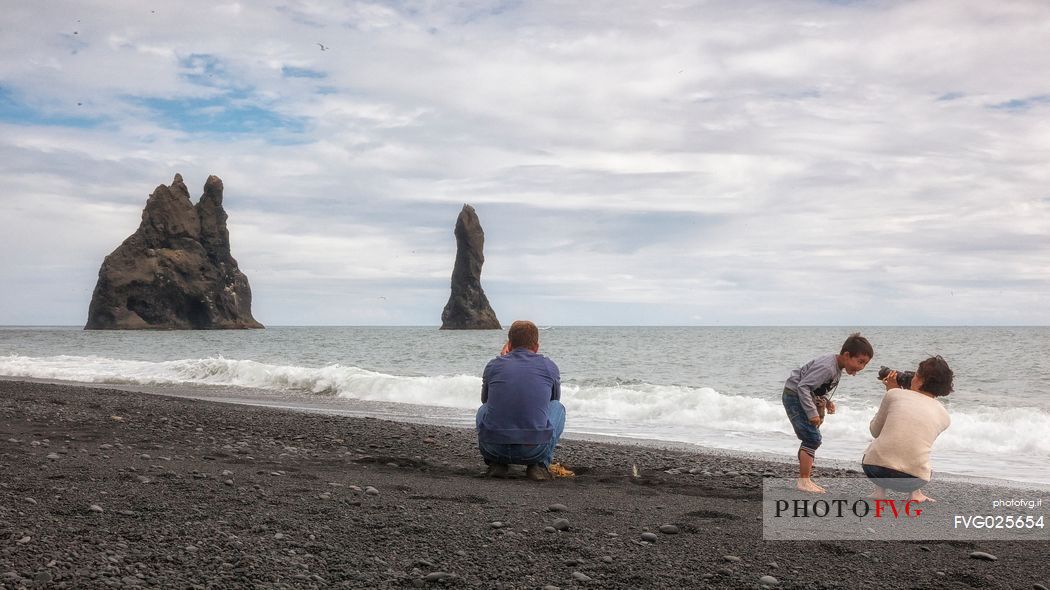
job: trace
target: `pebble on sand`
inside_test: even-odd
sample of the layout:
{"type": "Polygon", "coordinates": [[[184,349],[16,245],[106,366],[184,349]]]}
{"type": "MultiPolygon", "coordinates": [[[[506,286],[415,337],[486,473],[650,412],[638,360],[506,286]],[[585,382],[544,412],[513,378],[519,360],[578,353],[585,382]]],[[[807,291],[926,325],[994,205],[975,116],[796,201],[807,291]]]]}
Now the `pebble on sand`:
{"type": "Polygon", "coordinates": [[[579,571],[575,571],[570,575],[576,580],[582,582],[588,582],[593,579],[589,576],[579,571]]]}
{"type": "Polygon", "coordinates": [[[670,524],[664,524],[659,527],[659,532],[670,535],[674,535],[679,533],[679,530],[677,526],[670,524]]]}
{"type": "Polygon", "coordinates": [[[997,561],[998,559],[996,556],[985,552],[977,551],[969,553],[969,557],[975,559],[989,561],[997,561]]]}
{"type": "Polygon", "coordinates": [[[764,575],[759,578],[760,583],[765,586],[774,586],[779,584],[779,580],[771,575],[764,575]]]}
{"type": "Polygon", "coordinates": [[[658,541],[657,535],[651,532],[643,532],[640,537],[643,541],[648,541],[646,542],[654,543],[658,541]]]}
{"type": "Polygon", "coordinates": [[[374,487],[370,486],[369,486],[364,489],[364,493],[367,495],[372,496],[376,496],[380,495],[380,494],[379,490],[374,487]]]}
{"type": "Polygon", "coordinates": [[[733,555],[724,555],[723,558],[725,561],[732,562],[740,562],[741,558],[737,556],[733,555]]]}
{"type": "Polygon", "coordinates": [[[561,518],[554,520],[551,526],[557,530],[565,531],[570,528],[570,524],[568,519],[561,518]]]}
{"type": "Polygon", "coordinates": [[[104,512],[103,508],[97,504],[93,504],[89,506],[89,510],[93,512],[101,513],[104,512]]]}
{"type": "Polygon", "coordinates": [[[557,503],[549,506],[547,511],[554,512],[566,512],[570,510],[566,505],[557,503]]]}

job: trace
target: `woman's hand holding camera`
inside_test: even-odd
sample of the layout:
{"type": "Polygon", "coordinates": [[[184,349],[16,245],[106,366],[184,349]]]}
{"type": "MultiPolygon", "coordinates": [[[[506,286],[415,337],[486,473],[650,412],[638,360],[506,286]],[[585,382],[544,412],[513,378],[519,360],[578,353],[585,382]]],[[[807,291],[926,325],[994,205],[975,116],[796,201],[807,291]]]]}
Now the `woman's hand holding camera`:
{"type": "Polygon", "coordinates": [[[901,388],[900,387],[897,381],[897,371],[890,371],[882,381],[885,386],[887,391],[891,389],[901,388]]]}

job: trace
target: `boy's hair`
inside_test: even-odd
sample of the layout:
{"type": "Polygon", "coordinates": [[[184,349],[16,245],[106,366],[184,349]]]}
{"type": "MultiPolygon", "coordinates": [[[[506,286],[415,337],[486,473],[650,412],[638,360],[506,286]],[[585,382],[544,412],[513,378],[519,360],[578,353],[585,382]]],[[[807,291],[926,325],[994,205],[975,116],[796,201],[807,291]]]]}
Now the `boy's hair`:
{"type": "Polygon", "coordinates": [[[511,350],[521,347],[532,349],[538,348],[539,340],[538,328],[533,322],[525,320],[519,320],[513,322],[508,332],[508,338],[511,350]]]}
{"type": "Polygon", "coordinates": [[[916,372],[922,379],[921,390],[931,394],[937,397],[949,395],[953,390],[953,380],[954,374],[944,359],[939,355],[927,358],[919,364],[916,372]]]}
{"type": "Polygon", "coordinates": [[[874,351],[872,346],[868,340],[858,332],[850,335],[843,344],[840,351],[840,355],[847,353],[852,357],[864,355],[870,359],[874,357],[874,351]]]}

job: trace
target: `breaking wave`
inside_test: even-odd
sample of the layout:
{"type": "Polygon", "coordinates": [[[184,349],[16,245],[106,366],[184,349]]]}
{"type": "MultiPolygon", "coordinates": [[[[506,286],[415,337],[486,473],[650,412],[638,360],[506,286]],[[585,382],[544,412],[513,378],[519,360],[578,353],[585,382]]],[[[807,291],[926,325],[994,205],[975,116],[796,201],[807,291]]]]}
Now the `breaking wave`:
{"type": "MultiPolygon", "coordinates": [[[[447,407],[468,410],[478,407],[482,379],[473,375],[423,376],[393,375],[351,366],[334,365],[311,367],[268,364],[254,361],[208,358],[153,362],[86,356],[31,357],[13,355],[0,357],[1,376],[105,384],[233,386],[292,393],[447,407]]],[[[607,379],[564,383],[562,399],[573,418],[574,427],[586,428],[590,425],[624,425],[624,431],[641,429],[656,434],[663,428],[680,432],[690,429],[727,432],[734,436],[792,435],[778,395],[755,397],[723,394],[711,388],[651,384],[635,379],[607,379]]],[[[949,407],[952,425],[938,440],[936,449],[965,452],[974,451],[1050,456],[1050,414],[1037,408],[972,406],[964,408],[949,407]]],[[[840,411],[822,427],[826,438],[862,443],[870,439],[867,423],[875,413],[877,401],[844,399],[839,401],[840,411]]]]}

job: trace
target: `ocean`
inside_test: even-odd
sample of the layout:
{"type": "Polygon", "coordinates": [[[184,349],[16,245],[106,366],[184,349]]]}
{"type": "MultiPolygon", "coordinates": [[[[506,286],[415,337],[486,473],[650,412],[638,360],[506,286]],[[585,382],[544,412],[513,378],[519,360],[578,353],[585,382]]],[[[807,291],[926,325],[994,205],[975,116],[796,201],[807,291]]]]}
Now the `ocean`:
{"type": "MultiPolygon", "coordinates": [[[[554,326],[541,329],[541,351],[560,365],[563,381],[563,400],[568,412],[567,434],[660,440],[792,459],[798,446],[779,399],[790,370],[821,354],[836,351],[848,334],[860,330],[873,344],[877,355],[867,369],[852,377],[844,374],[834,398],[840,410],[823,425],[824,441],[817,458],[858,464],[870,437],[867,426],[885,390],[875,377],[879,364],[912,371],[926,355],[941,354],[955,371],[955,392],[945,400],[953,423],[934,446],[932,463],[936,473],[1050,484],[1050,327],[568,327],[554,326]]],[[[481,371],[503,346],[505,331],[441,331],[434,327],[280,327],[243,331],[84,331],[76,327],[0,327],[0,376],[83,383],[145,386],[159,389],[230,388],[264,403],[279,400],[287,407],[324,399],[326,407],[387,417],[470,427],[480,399],[481,371]]]]}

